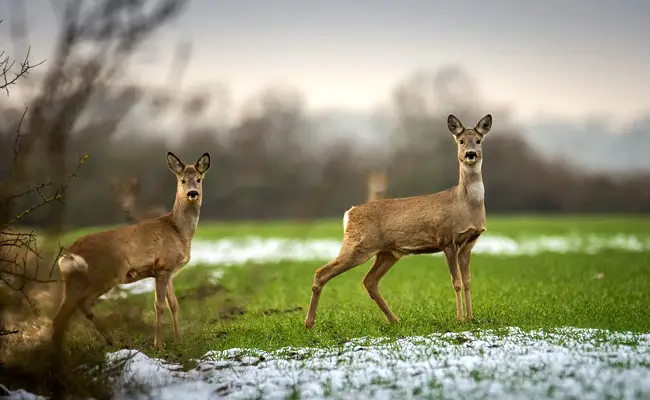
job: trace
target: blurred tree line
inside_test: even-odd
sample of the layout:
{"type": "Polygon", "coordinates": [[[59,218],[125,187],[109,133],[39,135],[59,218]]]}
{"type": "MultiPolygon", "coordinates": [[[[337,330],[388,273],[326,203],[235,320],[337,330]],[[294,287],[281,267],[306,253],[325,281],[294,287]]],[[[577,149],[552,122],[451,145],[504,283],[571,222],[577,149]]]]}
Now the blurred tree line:
{"type": "MultiPolygon", "coordinates": [[[[29,79],[42,87],[27,116],[32,128],[48,139],[40,151],[23,152],[21,179],[25,185],[54,178],[62,180],[64,171],[71,171],[83,153],[91,156],[69,186],[65,210],[55,213],[36,210],[22,221],[25,226],[50,226],[63,223],[66,228],[122,222],[125,218],[110,183],[139,178],[138,206],[145,208],[160,204],[169,209],[174,197],[175,179],[165,166],[164,156],[169,150],[188,160],[208,150],[214,162],[204,184],[203,220],[272,219],[306,219],[339,216],[349,207],[366,200],[366,175],[375,168],[389,170],[388,198],[430,193],[455,185],[459,176],[454,142],[446,127],[446,115],[453,113],[469,126],[489,111],[496,122],[484,145],[484,177],[486,188],[486,206],[489,213],[532,212],[574,213],[634,213],[650,211],[650,173],[624,176],[590,173],[541,154],[527,144],[525,132],[512,123],[507,110],[483,103],[472,80],[459,68],[451,67],[432,72],[416,72],[396,85],[389,108],[395,123],[380,152],[331,135],[311,119],[300,91],[285,87],[265,88],[240,111],[240,118],[229,124],[223,123],[223,101],[207,90],[183,90],[176,85],[165,88],[147,87],[115,78],[120,65],[102,64],[95,58],[78,66],[70,48],[58,50],[67,57],[52,64],[43,79],[29,79]],[[65,70],[70,80],[52,79],[52,69],[65,70]],[[37,114],[40,103],[47,105],[49,115],[37,114]],[[174,115],[176,130],[169,133],[169,115],[174,115]],[[63,222],[51,220],[63,216],[63,222]]],[[[24,110],[0,103],[0,180],[6,179],[11,170],[15,132],[24,110]]],[[[134,44],[127,42],[115,47],[108,60],[123,60],[134,44]]],[[[89,25],[87,34],[98,43],[103,39],[101,26],[89,25]]],[[[15,207],[21,209],[35,201],[27,195],[15,207]]],[[[161,8],[161,19],[172,12],[161,8]]],[[[183,66],[176,65],[171,79],[183,66]]]]}
{"type": "MultiPolygon", "coordinates": [[[[352,205],[366,201],[365,178],[373,168],[389,168],[388,197],[395,197],[431,193],[457,184],[458,172],[454,142],[446,127],[446,115],[452,112],[468,125],[473,124],[487,111],[495,116],[495,128],[485,142],[484,176],[486,188],[486,205],[490,213],[526,212],[609,213],[650,211],[650,175],[610,176],[585,172],[576,167],[547,158],[528,145],[522,132],[510,122],[507,110],[491,109],[463,96],[474,91],[471,84],[464,89],[456,88],[459,72],[444,70],[434,73],[415,73],[397,86],[393,98],[393,108],[397,122],[383,152],[374,152],[345,140],[324,140],[322,131],[309,120],[301,94],[294,90],[276,87],[264,90],[242,110],[240,118],[229,126],[221,123],[210,124],[210,94],[183,96],[171,89],[169,93],[144,87],[96,84],[86,107],[66,138],[66,171],[73,167],[83,153],[92,156],[70,185],[65,218],[67,227],[116,223],[124,218],[118,201],[111,190],[111,182],[139,177],[139,203],[142,208],[158,203],[171,208],[175,188],[174,179],[165,166],[164,155],[169,150],[188,160],[206,151],[211,153],[215,166],[205,178],[202,218],[224,220],[251,219],[303,219],[338,216],[352,205]],[[177,112],[182,129],[170,135],[156,134],[165,122],[157,116],[177,112]],[[456,96],[454,89],[466,94],[456,96]]],[[[15,124],[20,120],[20,109],[1,109],[2,172],[8,172],[15,124]]],[[[48,157],[34,153],[27,162],[27,180],[39,183],[52,175],[48,157]]],[[[47,214],[35,212],[24,221],[28,225],[48,225],[47,214]]],[[[34,199],[24,198],[26,205],[34,199]]]]}

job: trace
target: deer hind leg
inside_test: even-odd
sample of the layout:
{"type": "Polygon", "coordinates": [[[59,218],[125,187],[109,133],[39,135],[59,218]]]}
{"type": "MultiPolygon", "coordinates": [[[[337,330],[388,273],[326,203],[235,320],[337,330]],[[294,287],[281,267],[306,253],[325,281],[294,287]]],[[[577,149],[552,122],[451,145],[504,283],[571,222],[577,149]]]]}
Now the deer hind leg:
{"type": "Polygon", "coordinates": [[[325,284],[335,277],[363,263],[371,257],[364,252],[360,252],[355,246],[348,246],[344,245],[337,257],[316,271],[312,287],[312,293],[309,307],[305,321],[305,327],[309,329],[314,326],[316,313],[321,292],[325,284]]]}
{"type": "Polygon", "coordinates": [[[69,323],[69,321],[76,309],[76,305],[78,301],[82,296],[87,287],[85,280],[73,275],[64,280],[63,295],[61,304],[52,322],[52,341],[57,358],[61,355],[64,335],[69,323]]]}
{"type": "Polygon", "coordinates": [[[78,301],[77,305],[81,313],[85,316],[87,320],[91,322],[110,347],[114,344],[114,340],[109,333],[107,327],[100,321],[96,319],[92,309],[94,303],[98,298],[112,289],[113,288],[107,289],[94,289],[89,291],[78,301]]]}
{"type": "Polygon", "coordinates": [[[175,340],[180,341],[181,339],[181,334],[179,318],[178,313],[178,302],[176,297],[174,288],[172,278],[170,277],[167,283],[166,290],[166,298],[168,307],[172,316],[175,340]]]}
{"type": "Polygon", "coordinates": [[[163,340],[162,329],[163,331],[162,319],[165,307],[166,294],[168,282],[171,277],[169,274],[159,274],[155,276],[155,304],[156,322],[154,343],[154,347],[161,349],[163,346],[163,340]]]}
{"type": "Polygon", "coordinates": [[[452,285],[454,289],[456,298],[456,305],[457,319],[462,322],[463,318],[463,314],[461,292],[462,284],[460,270],[458,266],[458,249],[454,244],[444,250],[444,252],[448,265],[451,277],[452,285]]]}
{"type": "Polygon", "coordinates": [[[471,273],[470,266],[471,252],[477,239],[477,237],[468,241],[461,249],[458,256],[458,264],[459,264],[464,294],[465,306],[465,319],[469,320],[473,319],[471,296],[471,273]]]}
{"type": "Polygon", "coordinates": [[[398,260],[399,259],[389,252],[378,253],[372,266],[363,279],[363,284],[371,298],[375,301],[384,314],[389,323],[397,323],[398,319],[389,308],[379,291],[379,282],[398,260]]]}

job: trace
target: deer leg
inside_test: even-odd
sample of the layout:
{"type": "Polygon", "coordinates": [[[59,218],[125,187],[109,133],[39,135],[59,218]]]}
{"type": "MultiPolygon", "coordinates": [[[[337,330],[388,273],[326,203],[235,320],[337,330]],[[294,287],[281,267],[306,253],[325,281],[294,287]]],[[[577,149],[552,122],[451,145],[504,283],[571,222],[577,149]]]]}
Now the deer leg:
{"type": "Polygon", "coordinates": [[[457,319],[462,322],[463,318],[462,301],[460,290],[461,292],[462,285],[460,272],[458,266],[458,248],[454,245],[444,250],[444,252],[448,265],[451,277],[452,285],[454,289],[456,298],[456,303],[457,319]]]}
{"type": "Polygon", "coordinates": [[[163,346],[162,327],[162,319],[165,306],[166,289],[170,276],[166,274],[159,274],[155,276],[155,303],[156,323],[155,332],[154,347],[161,349],[163,346]]]}
{"type": "Polygon", "coordinates": [[[109,333],[107,327],[103,323],[96,319],[94,314],[92,310],[93,304],[97,299],[105,293],[111,289],[104,290],[103,288],[99,290],[94,290],[90,292],[84,296],[78,301],[77,306],[86,319],[92,323],[97,330],[103,337],[109,346],[111,346],[115,343],[113,339],[109,333]]]}
{"type": "Polygon", "coordinates": [[[392,253],[386,252],[378,253],[372,266],[363,279],[363,284],[371,298],[375,301],[384,314],[389,323],[397,323],[398,319],[392,312],[379,292],[379,282],[398,260],[392,253]]]}
{"type": "Polygon", "coordinates": [[[179,318],[178,313],[178,302],[176,297],[172,279],[170,276],[166,288],[166,298],[168,307],[172,316],[174,332],[175,340],[180,341],[181,339],[181,334],[179,318]]]}
{"type": "Polygon", "coordinates": [[[57,359],[61,354],[64,334],[69,323],[69,321],[76,309],[76,304],[81,296],[82,296],[85,289],[84,283],[71,277],[68,281],[64,281],[63,299],[59,308],[52,322],[52,341],[57,359]]]}
{"type": "Polygon", "coordinates": [[[305,322],[305,327],[309,329],[314,325],[319,300],[321,292],[325,284],[335,277],[365,262],[370,257],[365,254],[359,252],[353,247],[343,247],[337,258],[331,261],[316,271],[312,287],[312,294],[305,322]]]}
{"type": "Polygon", "coordinates": [[[471,299],[471,272],[470,267],[471,251],[477,240],[471,240],[460,250],[458,257],[458,262],[462,279],[462,284],[464,293],[465,307],[465,319],[470,321],[473,317],[471,299]]]}

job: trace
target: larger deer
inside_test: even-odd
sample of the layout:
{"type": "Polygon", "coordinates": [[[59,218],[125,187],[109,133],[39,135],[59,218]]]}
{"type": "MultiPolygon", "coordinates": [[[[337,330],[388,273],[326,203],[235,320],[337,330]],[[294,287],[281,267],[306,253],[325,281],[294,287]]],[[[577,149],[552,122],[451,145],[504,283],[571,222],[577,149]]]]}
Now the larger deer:
{"type": "Polygon", "coordinates": [[[457,320],[472,319],[470,261],[471,251],[480,235],[486,230],[486,219],[484,203],[484,188],[481,169],[483,156],[481,142],[492,126],[492,116],[488,114],[480,120],[474,128],[465,128],[456,116],[448,115],[447,124],[457,143],[457,155],[460,173],[458,186],[433,194],[410,197],[377,200],[353,207],[346,211],[343,218],[344,236],[340,251],[337,257],[316,271],[313,282],[311,299],[305,322],[306,329],[313,327],[321,291],[326,283],[335,277],[365,262],[371,257],[376,256],[373,264],[363,279],[363,283],[368,293],[382,311],[389,322],[395,324],[398,320],[379,293],[379,281],[401,257],[413,254],[429,254],[443,252],[447,261],[456,298],[457,320]],[[464,289],[465,313],[463,318],[461,289],[464,289]]]}
{"type": "Polygon", "coordinates": [[[65,250],[58,262],[64,284],[63,301],[53,321],[52,339],[56,350],[60,352],[65,330],[74,311],[78,308],[86,318],[91,321],[110,345],[112,341],[105,327],[94,318],[92,306],[96,299],[118,284],[131,283],[152,276],[155,280],[155,302],[156,322],[154,347],[162,348],[162,317],[166,301],[171,313],[175,339],[181,340],[177,301],[172,280],[173,275],[189,262],[191,243],[198,222],[202,200],[202,180],[210,165],[210,157],[208,153],[203,154],[194,165],[186,165],[170,151],[167,155],[168,166],[177,178],[177,189],[173,209],[166,215],[115,229],[83,236],[65,250]]]}

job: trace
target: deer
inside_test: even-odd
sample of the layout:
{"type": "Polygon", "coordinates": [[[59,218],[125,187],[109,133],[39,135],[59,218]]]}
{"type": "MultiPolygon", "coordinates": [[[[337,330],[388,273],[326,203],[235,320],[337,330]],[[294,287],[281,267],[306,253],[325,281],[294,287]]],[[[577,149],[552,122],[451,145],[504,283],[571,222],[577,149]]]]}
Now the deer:
{"type": "Polygon", "coordinates": [[[371,201],[384,198],[387,189],[388,181],[387,173],[384,171],[372,171],[368,176],[367,182],[368,188],[368,200],[366,201],[371,201]]]}
{"type": "Polygon", "coordinates": [[[173,278],[190,260],[191,242],[198,224],[202,200],[202,181],[210,166],[210,154],[205,152],[194,165],[187,165],[169,151],[167,157],[168,168],[176,175],[177,184],[174,205],[171,211],[162,216],[149,219],[130,225],[82,236],[64,250],[57,262],[64,286],[61,304],[52,322],[52,341],[58,355],[61,350],[65,330],[72,315],[78,309],[91,322],[110,346],[114,343],[105,326],[94,318],[92,307],[97,299],[116,285],[130,283],[147,278],[155,278],[155,327],[154,348],[163,348],[162,319],[166,302],[171,314],[175,340],[181,340],[178,302],[174,291],[173,278]]]}
{"type": "Polygon", "coordinates": [[[311,298],[304,325],[310,330],[315,323],[319,299],[324,286],[333,278],[364,263],[374,256],[374,261],[362,281],[367,292],[383,313],[389,323],[397,323],[398,319],[391,310],[379,292],[379,282],[399,259],[408,255],[443,253],[446,259],[455,293],[457,319],[461,321],[473,319],[471,296],[471,284],[470,261],[472,249],[481,235],[486,231],[486,218],[484,202],[484,186],[482,176],[482,141],[492,127],[492,116],[488,113],[472,128],[465,128],[458,118],[451,114],[447,117],[447,125],[457,144],[457,156],[459,167],[459,180],[458,185],[437,193],[417,196],[374,200],[350,208],[344,213],[343,222],[344,237],[337,257],[318,269],[314,275],[311,298]],[[461,289],[464,293],[465,315],[462,308],[461,289]]]}
{"type": "Polygon", "coordinates": [[[138,177],[133,177],[126,179],[113,179],[111,183],[111,188],[113,193],[120,205],[122,210],[129,221],[133,223],[142,221],[151,218],[165,215],[168,211],[162,206],[156,205],[146,208],[141,208],[137,203],[137,199],[140,187],[140,181],[138,177]]]}

